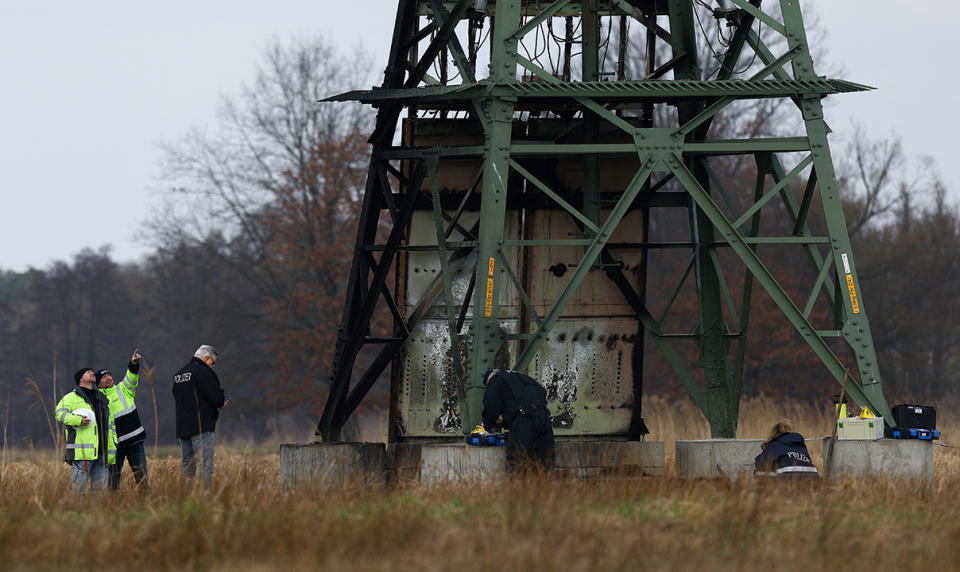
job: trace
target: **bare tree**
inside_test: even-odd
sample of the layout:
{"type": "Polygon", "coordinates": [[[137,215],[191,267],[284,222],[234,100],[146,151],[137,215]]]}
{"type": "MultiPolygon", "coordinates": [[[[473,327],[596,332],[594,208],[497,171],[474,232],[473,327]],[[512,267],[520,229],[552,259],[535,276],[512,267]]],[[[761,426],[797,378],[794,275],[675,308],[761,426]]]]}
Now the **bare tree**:
{"type": "Polygon", "coordinates": [[[272,45],[267,49],[253,85],[244,89],[238,98],[225,98],[220,108],[218,130],[212,135],[195,129],[180,141],[165,145],[165,216],[152,224],[157,245],[174,251],[180,244],[197,245],[261,293],[260,310],[273,333],[272,348],[286,378],[293,375],[313,385],[328,356],[337,321],[329,315],[328,306],[336,306],[342,288],[344,267],[349,267],[349,240],[359,204],[368,150],[361,134],[371,131],[371,112],[358,105],[318,103],[324,97],[369,85],[369,66],[364,56],[342,57],[321,39],[272,45]]]}
{"type": "MultiPolygon", "coordinates": [[[[849,232],[851,236],[858,234],[863,227],[879,216],[889,212],[896,206],[898,181],[894,178],[902,174],[905,161],[899,136],[888,139],[875,140],[869,139],[862,125],[855,122],[840,166],[838,182],[844,195],[845,210],[849,232]]],[[[907,185],[907,182],[900,181],[899,186],[907,185]]]]}

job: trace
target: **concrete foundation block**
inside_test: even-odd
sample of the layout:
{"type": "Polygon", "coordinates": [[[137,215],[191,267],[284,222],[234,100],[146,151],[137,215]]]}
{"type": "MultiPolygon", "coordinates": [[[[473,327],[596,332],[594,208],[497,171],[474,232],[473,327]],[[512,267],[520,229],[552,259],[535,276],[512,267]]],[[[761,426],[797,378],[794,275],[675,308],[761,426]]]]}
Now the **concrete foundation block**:
{"type": "Polygon", "coordinates": [[[679,477],[710,478],[721,477],[738,478],[748,473],[752,474],[754,459],[760,454],[763,441],[759,439],[707,439],[705,440],[695,440],[677,441],[675,446],[677,473],[679,477]]]}
{"type": "Polygon", "coordinates": [[[390,465],[391,483],[418,482],[425,485],[431,485],[450,482],[461,482],[498,481],[503,479],[505,474],[505,451],[503,447],[479,447],[456,443],[438,444],[397,443],[390,446],[390,465]]]}
{"type": "Polygon", "coordinates": [[[385,485],[386,457],[386,448],[384,443],[349,443],[327,444],[308,443],[306,444],[282,444],[280,451],[280,478],[282,486],[291,487],[309,485],[318,485],[324,488],[347,485],[380,486],[385,485]]]}
{"type": "Polygon", "coordinates": [[[663,442],[583,440],[565,440],[556,442],[556,466],[559,471],[567,471],[571,474],[586,477],[617,472],[628,472],[634,474],[661,476],[665,474],[665,455],[663,442]]]}
{"type": "MultiPolygon", "coordinates": [[[[461,444],[433,444],[397,443],[390,446],[390,483],[415,482],[427,485],[457,481],[500,481],[506,477],[506,456],[504,447],[478,447],[461,444]]],[[[665,458],[663,442],[638,442],[591,440],[563,440],[556,443],[556,468],[559,475],[571,477],[586,478],[624,472],[640,475],[665,475],[665,458]]]]}
{"type": "Polygon", "coordinates": [[[916,480],[927,485],[932,484],[934,476],[933,443],[929,441],[910,439],[846,440],[832,441],[826,438],[823,445],[824,463],[825,468],[834,442],[836,448],[831,462],[830,471],[832,475],[843,475],[855,477],[871,477],[900,478],[916,480]]]}

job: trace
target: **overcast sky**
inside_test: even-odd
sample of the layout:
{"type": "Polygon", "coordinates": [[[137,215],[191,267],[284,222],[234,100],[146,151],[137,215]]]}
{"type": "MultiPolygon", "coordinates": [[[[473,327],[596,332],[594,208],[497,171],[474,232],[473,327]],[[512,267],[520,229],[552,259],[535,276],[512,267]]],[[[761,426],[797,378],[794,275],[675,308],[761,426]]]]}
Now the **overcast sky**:
{"type": "MultiPolygon", "coordinates": [[[[158,202],[148,191],[158,187],[160,153],[156,143],[175,140],[194,127],[215,130],[217,101],[251,81],[264,49],[273,40],[322,35],[346,52],[362,45],[380,70],[385,63],[396,6],[390,0],[284,0],[277,2],[243,0],[62,1],[5,3],[0,28],[0,197],[4,222],[0,227],[0,269],[46,268],[53,260],[67,260],[83,248],[111,244],[116,261],[134,261],[150,252],[146,245],[136,241],[137,223],[147,217],[158,202]]],[[[952,19],[955,0],[924,0],[911,6],[922,9],[922,23],[908,17],[902,1],[809,0],[827,32],[829,70],[844,69],[837,77],[878,87],[875,92],[834,96],[827,101],[827,120],[838,135],[849,131],[852,119],[861,122],[873,138],[901,135],[907,156],[933,155],[954,198],[960,196],[960,163],[950,155],[958,123],[950,98],[955,75],[946,40],[956,33],[952,19]]]]}

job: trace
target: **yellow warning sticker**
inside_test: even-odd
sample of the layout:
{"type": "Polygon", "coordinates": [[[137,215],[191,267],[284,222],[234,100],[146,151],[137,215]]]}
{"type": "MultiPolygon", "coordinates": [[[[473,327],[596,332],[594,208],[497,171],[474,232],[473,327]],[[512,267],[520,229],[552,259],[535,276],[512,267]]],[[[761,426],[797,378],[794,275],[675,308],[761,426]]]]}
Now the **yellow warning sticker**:
{"type": "Polygon", "coordinates": [[[851,302],[852,312],[857,315],[860,311],[858,300],[855,288],[853,279],[852,274],[846,274],[846,279],[851,302]]]}
{"type": "Polygon", "coordinates": [[[488,276],[492,277],[494,276],[495,266],[495,260],[493,257],[489,258],[488,267],[488,276]]]}
{"type": "Polygon", "coordinates": [[[484,313],[485,317],[491,317],[492,315],[493,298],[494,286],[494,279],[488,277],[486,287],[486,292],[484,313]]]}

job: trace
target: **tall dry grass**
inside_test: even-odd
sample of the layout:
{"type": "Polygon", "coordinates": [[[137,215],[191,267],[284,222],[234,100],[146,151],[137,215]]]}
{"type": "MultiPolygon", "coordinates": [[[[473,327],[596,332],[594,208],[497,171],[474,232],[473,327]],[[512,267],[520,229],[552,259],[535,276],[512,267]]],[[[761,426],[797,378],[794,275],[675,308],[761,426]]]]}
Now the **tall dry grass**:
{"type": "MultiPolygon", "coordinates": [[[[67,465],[51,462],[48,452],[9,462],[0,473],[0,545],[4,569],[197,569],[456,570],[511,569],[570,570],[692,570],[833,568],[842,570],[955,568],[960,556],[960,456],[955,448],[937,447],[937,474],[933,487],[879,480],[835,479],[807,488],[781,483],[708,481],[667,478],[611,478],[583,481],[540,478],[477,486],[366,488],[348,485],[337,490],[279,489],[279,455],[236,446],[219,449],[215,481],[209,490],[180,486],[178,458],[171,450],[149,458],[151,489],[140,494],[132,488],[132,477],[126,471],[122,491],[93,498],[71,493],[67,465]]],[[[687,433],[698,426],[692,417],[667,420],[672,411],[664,404],[665,411],[654,416],[656,405],[644,410],[657,438],[669,441],[707,436],[687,433]]],[[[785,412],[785,404],[760,401],[744,408],[741,423],[746,436],[761,436],[785,412]]],[[[813,435],[827,432],[818,422],[797,418],[798,427],[813,435]]],[[[787,404],[799,414],[805,411],[800,404],[787,404]]]]}

